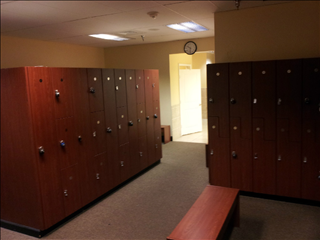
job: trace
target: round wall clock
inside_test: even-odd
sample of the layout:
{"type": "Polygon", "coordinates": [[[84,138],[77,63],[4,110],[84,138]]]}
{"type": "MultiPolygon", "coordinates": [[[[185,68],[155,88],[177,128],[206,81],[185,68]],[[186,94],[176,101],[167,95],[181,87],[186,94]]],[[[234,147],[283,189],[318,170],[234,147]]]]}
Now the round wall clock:
{"type": "Polygon", "coordinates": [[[188,55],[192,55],[193,54],[197,51],[197,47],[196,43],[192,41],[188,41],[184,46],[184,52],[188,54],[188,55]]]}

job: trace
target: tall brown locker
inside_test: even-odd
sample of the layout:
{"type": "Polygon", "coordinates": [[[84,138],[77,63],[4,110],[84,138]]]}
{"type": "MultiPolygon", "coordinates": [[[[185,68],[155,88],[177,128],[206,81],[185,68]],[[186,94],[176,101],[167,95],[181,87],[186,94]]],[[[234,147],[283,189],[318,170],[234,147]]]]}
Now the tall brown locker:
{"type": "Polygon", "coordinates": [[[136,82],[135,77],[139,75],[135,70],[113,69],[77,68],[23,67],[10,69],[1,69],[1,221],[3,227],[19,230],[39,237],[49,229],[94,200],[159,160],[161,156],[161,145],[157,150],[154,137],[160,132],[160,119],[154,120],[154,114],[160,114],[157,71],[152,70],[154,87],[144,88],[145,81],[136,82]],[[149,104],[151,127],[148,131],[152,145],[147,146],[147,120],[143,119],[138,128],[138,119],[145,114],[145,96],[151,96],[149,104]],[[141,84],[141,96],[137,94],[137,84],[141,84]],[[138,110],[143,111],[139,117],[138,110]]]}

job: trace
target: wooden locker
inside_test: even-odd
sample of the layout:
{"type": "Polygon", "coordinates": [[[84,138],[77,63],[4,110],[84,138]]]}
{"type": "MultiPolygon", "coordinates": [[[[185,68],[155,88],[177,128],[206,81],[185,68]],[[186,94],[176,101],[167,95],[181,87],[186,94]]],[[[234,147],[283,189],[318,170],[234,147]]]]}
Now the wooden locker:
{"type": "Polygon", "coordinates": [[[252,114],[253,118],[264,118],[264,140],[276,140],[276,101],[275,103],[276,96],[276,68],[275,61],[260,61],[258,62],[252,62],[252,90],[253,94],[252,109],[252,114]]]}
{"type": "Polygon", "coordinates": [[[103,105],[103,99],[102,82],[101,69],[89,68],[87,70],[88,91],[89,93],[89,98],[90,108],[91,112],[103,111],[104,106],[103,105]]]}
{"type": "Polygon", "coordinates": [[[153,97],[153,101],[159,101],[160,98],[159,93],[159,71],[155,69],[153,70],[149,70],[151,74],[151,79],[150,83],[151,81],[153,91],[152,92],[153,97]]]}
{"type": "Polygon", "coordinates": [[[141,103],[137,104],[137,118],[138,132],[138,136],[139,138],[146,135],[146,116],[145,105],[144,103],[141,103]]]}
{"type": "Polygon", "coordinates": [[[160,107],[159,102],[158,100],[154,100],[153,103],[153,114],[152,116],[154,120],[154,127],[155,131],[161,130],[160,115],[160,107]]]}
{"type": "Polygon", "coordinates": [[[90,176],[94,192],[93,193],[94,198],[92,199],[95,199],[100,196],[107,192],[108,187],[107,178],[107,168],[106,170],[107,165],[106,164],[107,154],[106,152],[101,154],[94,156],[96,157],[91,158],[92,160],[91,165],[92,163],[92,168],[93,172],[91,172],[91,176],[90,176]]]}
{"type": "MultiPolygon", "coordinates": [[[[51,220],[51,222],[55,222],[54,215],[46,205],[44,211],[42,209],[43,201],[40,186],[45,192],[49,191],[44,184],[39,181],[38,170],[38,165],[43,166],[35,140],[33,136],[33,125],[30,101],[28,101],[29,94],[28,75],[27,68],[15,68],[13,69],[1,69],[1,79],[0,83],[1,99],[1,182],[1,219],[3,220],[37,229],[45,229],[43,216],[43,212],[46,212],[51,220]]],[[[53,172],[49,177],[56,174],[55,170],[56,159],[50,155],[46,156],[46,163],[54,167],[53,172]]],[[[59,212],[58,215],[62,217],[63,203],[58,201],[53,203],[53,208],[57,208],[59,212]]],[[[45,73],[38,73],[41,77],[30,81],[35,83],[41,79],[49,79],[43,68],[39,70],[45,73]]],[[[48,178],[49,187],[52,185],[56,186],[55,181],[48,178]]],[[[60,191],[54,187],[54,193],[48,192],[55,200],[54,194],[60,191]]],[[[38,92],[43,97],[45,102],[48,97],[45,93],[38,92]]],[[[45,175],[41,174],[40,176],[42,180],[46,180],[45,175]]],[[[48,136],[49,143],[53,136],[48,136]]],[[[36,101],[40,96],[39,96],[35,96],[36,101]]],[[[49,89],[47,92],[52,93],[49,89]]],[[[41,142],[41,144],[48,142],[41,142]]]]}
{"type": "Polygon", "coordinates": [[[97,112],[91,113],[91,127],[92,131],[93,147],[93,155],[96,155],[107,151],[107,142],[106,138],[107,133],[105,129],[104,111],[101,111],[97,112]]]}
{"type": "Polygon", "coordinates": [[[219,121],[219,117],[208,117],[208,132],[209,136],[208,153],[209,179],[209,184],[226,187],[231,187],[231,178],[230,174],[231,170],[230,163],[230,150],[229,146],[230,138],[222,138],[219,136],[221,121],[219,121]]]}
{"type": "Polygon", "coordinates": [[[128,129],[128,122],[127,107],[123,106],[125,107],[117,107],[117,120],[118,124],[117,128],[118,136],[118,146],[124,145],[125,144],[129,142],[128,129]]]}
{"type": "Polygon", "coordinates": [[[277,118],[288,119],[289,121],[289,141],[301,142],[301,123],[302,97],[302,61],[299,59],[295,60],[281,60],[277,61],[277,74],[276,78],[277,84],[277,118]]]}
{"type": "Polygon", "coordinates": [[[147,139],[147,137],[145,134],[144,136],[140,137],[138,141],[139,143],[138,153],[140,166],[141,170],[144,169],[149,166],[148,159],[147,139]]]}
{"type": "Polygon", "coordinates": [[[56,137],[55,117],[53,108],[48,106],[53,106],[53,101],[55,100],[52,96],[53,90],[48,68],[42,67],[37,68],[27,67],[29,87],[29,94],[32,111],[32,118],[34,123],[36,123],[33,130],[34,136],[34,145],[38,148],[42,147],[44,151],[43,155],[39,153],[39,149],[34,149],[37,151],[36,158],[38,163],[39,179],[41,187],[41,191],[43,204],[44,224],[45,230],[64,218],[63,192],[61,190],[60,168],[57,154],[60,146],[56,143],[56,137]]]}
{"type": "Polygon", "coordinates": [[[78,142],[79,140],[75,133],[75,126],[74,117],[68,117],[70,118],[65,118],[56,120],[56,131],[57,129],[55,142],[59,149],[58,152],[59,159],[60,169],[63,169],[71,166],[77,163],[78,161],[78,142]]]}
{"type": "Polygon", "coordinates": [[[154,133],[155,139],[155,157],[153,162],[155,162],[161,159],[162,157],[162,141],[161,128],[160,130],[156,130],[154,133]]]}
{"type": "Polygon", "coordinates": [[[61,171],[62,187],[61,191],[63,191],[64,198],[64,202],[65,216],[69,216],[71,214],[75,212],[82,207],[82,203],[80,187],[80,180],[79,175],[78,164],[69,167],[62,170],[61,171]]]}
{"type": "Polygon", "coordinates": [[[119,152],[118,145],[118,129],[117,118],[116,97],[115,86],[114,73],[114,69],[102,69],[103,83],[103,87],[104,95],[105,103],[104,101],[105,111],[105,120],[106,124],[105,126],[107,134],[107,162],[106,162],[108,174],[107,173],[108,183],[108,188],[111,189],[120,184],[120,167],[118,157],[119,152]]]}
{"type": "Polygon", "coordinates": [[[241,63],[230,63],[229,68],[229,80],[230,88],[229,92],[230,100],[230,117],[239,117],[241,122],[241,130],[240,137],[246,139],[252,139],[252,115],[251,110],[252,106],[251,101],[252,101],[251,94],[251,62],[243,62],[241,63]]]}
{"type": "Polygon", "coordinates": [[[276,192],[276,146],[276,141],[266,140],[265,136],[266,130],[266,122],[265,118],[253,118],[253,180],[253,191],[258,193],[269,194],[275,194],[276,192]]]}
{"type": "Polygon", "coordinates": [[[301,143],[299,142],[290,141],[290,119],[277,119],[277,152],[276,177],[277,179],[276,194],[281,196],[294,197],[299,198],[301,195],[301,147],[301,143]]]}
{"type": "Polygon", "coordinates": [[[114,70],[115,74],[115,85],[116,97],[116,101],[117,107],[122,107],[127,106],[126,88],[125,75],[125,70],[123,69],[116,69],[114,70]]]}
{"type": "Polygon", "coordinates": [[[130,150],[129,143],[127,143],[125,144],[120,146],[119,149],[119,162],[121,169],[120,175],[121,181],[122,182],[123,182],[133,176],[132,165],[130,161],[130,150]]]}
{"type": "Polygon", "coordinates": [[[144,75],[144,71],[142,70],[135,70],[136,89],[136,96],[137,104],[145,103],[145,88],[144,75]]]}
{"type": "Polygon", "coordinates": [[[245,191],[252,191],[253,189],[252,184],[253,186],[253,174],[252,170],[253,166],[252,159],[252,143],[251,139],[242,138],[241,134],[242,132],[242,123],[240,118],[231,117],[230,120],[230,151],[231,173],[231,187],[239,189],[245,191]]]}
{"type": "Polygon", "coordinates": [[[207,64],[207,87],[208,109],[208,116],[219,117],[219,136],[223,138],[229,138],[229,78],[229,67],[228,63],[223,63],[219,64],[207,64]]]}

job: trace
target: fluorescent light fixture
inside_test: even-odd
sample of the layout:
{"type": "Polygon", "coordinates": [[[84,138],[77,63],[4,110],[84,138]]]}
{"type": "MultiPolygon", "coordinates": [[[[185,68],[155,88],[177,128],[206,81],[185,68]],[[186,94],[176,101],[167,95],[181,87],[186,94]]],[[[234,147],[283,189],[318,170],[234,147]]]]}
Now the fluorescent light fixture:
{"type": "Polygon", "coordinates": [[[185,22],[178,24],[171,24],[166,26],[168,27],[177,30],[182,31],[188,33],[192,32],[207,31],[208,29],[191,21],[189,22],[185,22]]]}
{"type": "Polygon", "coordinates": [[[113,35],[107,34],[93,34],[88,36],[102,39],[109,40],[120,41],[129,40],[129,38],[124,38],[113,35]]]}

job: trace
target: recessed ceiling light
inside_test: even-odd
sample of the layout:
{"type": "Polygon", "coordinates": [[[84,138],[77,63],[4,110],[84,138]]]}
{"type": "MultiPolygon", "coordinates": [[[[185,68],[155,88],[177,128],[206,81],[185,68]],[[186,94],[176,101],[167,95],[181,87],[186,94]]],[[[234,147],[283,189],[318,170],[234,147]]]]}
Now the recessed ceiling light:
{"type": "Polygon", "coordinates": [[[185,22],[178,24],[173,24],[167,25],[167,27],[184,32],[188,33],[193,32],[205,31],[209,30],[204,27],[191,21],[189,22],[185,22]]]}
{"type": "Polygon", "coordinates": [[[93,34],[88,36],[102,39],[109,40],[120,41],[129,40],[129,38],[125,38],[113,35],[107,34],[93,34]]]}

